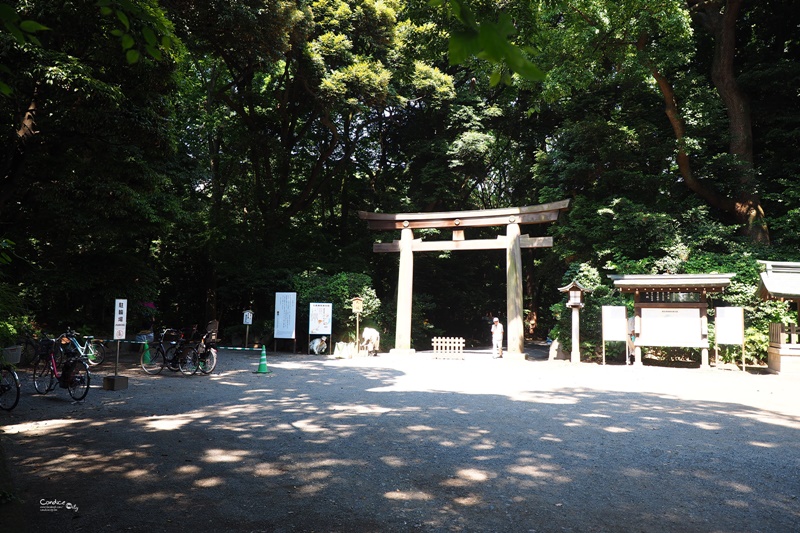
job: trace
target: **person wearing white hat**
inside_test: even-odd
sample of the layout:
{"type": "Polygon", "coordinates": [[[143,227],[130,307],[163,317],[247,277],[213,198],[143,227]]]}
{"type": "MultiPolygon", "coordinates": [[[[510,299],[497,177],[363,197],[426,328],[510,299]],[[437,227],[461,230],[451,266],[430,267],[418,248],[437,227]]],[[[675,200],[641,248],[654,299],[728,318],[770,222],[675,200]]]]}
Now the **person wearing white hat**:
{"type": "Polygon", "coordinates": [[[326,342],[327,338],[326,336],[322,336],[321,338],[317,338],[311,341],[309,345],[309,353],[319,355],[323,353],[327,350],[327,346],[326,342]]]}
{"type": "Polygon", "coordinates": [[[502,346],[504,333],[504,329],[498,318],[494,316],[493,321],[491,329],[492,336],[493,352],[493,358],[502,358],[503,354],[502,350],[502,346]]]}

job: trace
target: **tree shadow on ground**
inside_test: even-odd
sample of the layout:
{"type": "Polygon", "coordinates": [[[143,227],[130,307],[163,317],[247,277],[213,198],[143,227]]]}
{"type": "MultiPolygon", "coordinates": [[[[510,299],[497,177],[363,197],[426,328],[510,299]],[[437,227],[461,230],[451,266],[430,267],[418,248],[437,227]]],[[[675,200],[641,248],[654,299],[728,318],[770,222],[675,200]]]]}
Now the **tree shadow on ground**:
{"type": "Polygon", "coordinates": [[[454,391],[446,373],[457,361],[432,365],[422,385],[410,382],[411,375],[396,369],[333,363],[318,359],[283,357],[270,363],[271,374],[254,374],[257,358],[241,356],[210,377],[134,375],[127,391],[92,390],[84,404],[72,404],[66,395],[22,398],[27,406],[4,420],[2,440],[24,516],[22,527],[37,531],[182,531],[201,530],[304,531],[790,531],[798,524],[800,484],[796,475],[800,460],[800,418],[734,403],[689,401],[663,394],[622,392],[574,387],[545,388],[535,384],[502,392],[503,384],[487,382],[498,377],[487,371],[471,390],[454,391]]]}

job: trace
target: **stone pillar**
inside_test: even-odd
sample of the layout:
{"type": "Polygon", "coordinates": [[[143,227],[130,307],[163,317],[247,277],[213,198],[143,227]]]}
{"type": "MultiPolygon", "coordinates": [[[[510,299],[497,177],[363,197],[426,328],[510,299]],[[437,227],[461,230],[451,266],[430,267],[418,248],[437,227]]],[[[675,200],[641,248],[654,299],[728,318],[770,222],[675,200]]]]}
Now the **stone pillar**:
{"type": "Polygon", "coordinates": [[[414,353],[411,349],[411,327],[413,280],[413,253],[412,249],[413,239],[413,231],[409,228],[401,229],[399,270],[398,279],[397,311],[396,324],[395,347],[390,353],[414,353]]]}
{"type": "Polygon", "coordinates": [[[579,312],[580,306],[577,305],[572,308],[572,346],[570,359],[571,363],[580,363],[579,338],[580,338],[579,329],[580,329],[579,322],[579,312]]]}
{"type": "Polygon", "coordinates": [[[507,357],[514,359],[524,359],[524,340],[523,307],[522,268],[520,240],[520,228],[518,224],[512,223],[507,225],[506,249],[507,287],[507,318],[506,322],[507,344],[507,357]]]}
{"type": "MultiPolygon", "coordinates": [[[[707,308],[701,308],[701,335],[703,339],[707,344],[708,341],[708,325],[707,308]]],[[[709,352],[707,348],[701,348],[701,368],[706,369],[710,369],[709,360],[709,352]]]]}

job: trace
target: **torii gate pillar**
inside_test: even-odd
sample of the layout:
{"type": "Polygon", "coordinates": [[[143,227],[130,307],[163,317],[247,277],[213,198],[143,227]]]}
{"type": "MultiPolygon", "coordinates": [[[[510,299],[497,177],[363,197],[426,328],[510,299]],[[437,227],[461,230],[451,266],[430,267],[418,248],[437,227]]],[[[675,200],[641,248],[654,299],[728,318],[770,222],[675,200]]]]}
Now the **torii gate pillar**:
{"type": "Polygon", "coordinates": [[[389,353],[413,353],[411,346],[411,329],[413,282],[413,231],[409,228],[402,228],[399,246],[400,252],[398,282],[397,309],[395,343],[395,347],[389,353]]]}
{"type": "Polygon", "coordinates": [[[519,224],[513,223],[507,225],[506,246],[507,308],[507,322],[506,326],[507,340],[507,357],[514,359],[524,359],[524,340],[523,307],[522,266],[520,241],[521,233],[519,224]]]}

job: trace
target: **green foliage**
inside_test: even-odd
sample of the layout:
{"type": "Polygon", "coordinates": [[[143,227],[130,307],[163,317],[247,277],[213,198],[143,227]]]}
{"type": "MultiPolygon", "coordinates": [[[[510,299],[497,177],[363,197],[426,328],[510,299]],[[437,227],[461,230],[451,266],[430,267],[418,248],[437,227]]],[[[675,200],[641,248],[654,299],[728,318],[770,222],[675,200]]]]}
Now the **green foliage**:
{"type": "Polygon", "coordinates": [[[445,6],[462,25],[462,29],[451,31],[448,54],[451,66],[466,62],[470,57],[475,56],[492,64],[495,68],[490,77],[490,85],[495,86],[501,82],[510,83],[511,77],[504,69],[509,69],[526,80],[537,81],[544,79],[544,74],[526,55],[520,47],[511,42],[510,38],[517,33],[510,16],[506,13],[501,13],[496,22],[487,19],[479,20],[467,2],[460,0],[431,0],[430,5],[434,7],[445,6]]]}
{"type": "MultiPolygon", "coordinates": [[[[14,287],[6,282],[5,273],[0,270],[0,349],[11,344],[15,341],[18,334],[16,321],[11,317],[21,312],[22,308],[22,301],[14,287]]],[[[6,239],[0,239],[0,267],[12,262],[9,253],[13,248],[13,243],[6,239]]]]}
{"type": "Polygon", "coordinates": [[[769,344],[769,330],[751,326],[745,329],[745,360],[751,363],[761,363],[766,362],[767,356],[767,351],[769,344]]]}
{"type": "Polygon", "coordinates": [[[349,105],[356,106],[363,105],[368,106],[385,100],[391,75],[380,62],[368,61],[359,61],[332,72],[321,81],[320,90],[323,97],[332,102],[345,102],[349,105]]]}
{"type": "Polygon", "coordinates": [[[38,325],[33,321],[31,317],[22,313],[22,307],[18,299],[13,295],[6,294],[0,285],[0,301],[6,302],[0,305],[0,314],[4,317],[0,322],[0,349],[12,345],[21,344],[24,340],[25,336],[29,336],[33,338],[40,337],[42,332],[38,325]]]}
{"type": "Polygon", "coordinates": [[[365,274],[350,272],[341,272],[331,275],[316,271],[308,271],[292,276],[291,281],[292,288],[297,292],[298,317],[305,317],[307,323],[309,303],[333,303],[333,334],[344,337],[355,324],[355,316],[352,311],[352,299],[358,296],[362,298],[363,311],[360,315],[362,326],[371,323],[375,324],[379,317],[379,312],[381,304],[372,285],[371,277],[365,274]]]}
{"type": "MultiPolygon", "coordinates": [[[[0,36],[7,31],[17,46],[23,46],[29,43],[40,47],[41,43],[36,34],[38,32],[49,30],[46,26],[34,20],[27,19],[23,20],[15,8],[5,3],[0,3],[0,36]]],[[[13,93],[12,87],[0,77],[0,95],[9,96],[13,93]]],[[[11,69],[3,63],[0,63],[0,74],[3,76],[12,75],[11,69]]]]}
{"type": "Polygon", "coordinates": [[[23,20],[19,13],[11,6],[5,3],[0,3],[0,21],[2,24],[3,30],[8,32],[19,45],[30,43],[40,46],[41,44],[36,35],[37,32],[49,30],[46,26],[34,20],[27,19],[23,20]]]}
{"type": "Polygon", "coordinates": [[[0,320],[0,349],[12,345],[16,341],[18,334],[17,330],[11,322],[4,320],[0,320]]]}
{"type": "Polygon", "coordinates": [[[453,85],[453,77],[442,72],[437,68],[419,61],[414,61],[414,72],[411,83],[416,93],[427,98],[432,105],[440,104],[452,100],[457,96],[453,85]]]}
{"type": "Polygon", "coordinates": [[[142,49],[152,58],[159,61],[164,59],[164,52],[174,48],[177,40],[170,22],[156,0],[141,1],[125,0],[97,0],[97,5],[102,15],[115,20],[117,24],[116,28],[110,31],[111,35],[118,38],[128,64],[136,64],[142,57],[142,49]]]}
{"type": "MultiPolygon", "coordinates": [[[[148,0],[61,2],[32,0],[0,13],[26,37],[0,27],[1,70],[11,96],[0,99],[0,115],[6,127],[0,181],[0,222],[4,237],[17,244],[3,268],[7,289],[48,325],[105,326],[113,298],[157,302],[164,323],[180,325],[218,318],[225,328],[240,321],[242,308],[255,309],[260,337],[269,336],[274,293],[300,284],[310,300],[333,301],[339,331],[352,327],[349,299],[356,294],[387,304],[362,317],[392,344],[397,256],[372,253],[372,241],[393,241],[396,232],[372,233],[356,211],[407,212],[493,208],[571,199],[571,208],[557,223],[525,226],[526,234],[554,237],[554,248],[524,252],[525,307],[537,314],[539,325],[569,343],[569,313],[557,288],[576,278],[593,288],[581,313],[584,357],[598,351],[600,305],[625,302],[611,287],[607,273],[735,272],[734,283],[714,303],[744,306],[750,339],[772,322],[794,319],[787,305],[757,299],[758,259],[798,260],[800,199],[795,145],[799,128],[797,15],[776,0],[745,4],[737,28],[737,79],[751,102],[754,146],[750,182],[738,180],[739,160],[730,153],[729,115],[710,78],[714,42],[681,2],[644,0],[508,3],[448,2],[407,1],[320,0],[312,2],[159,2],[148,0]],[[730,213],[689,189],[678,165],[678,147],[684,148],[696,180],[731,201],[760,195],[770,232],[771,246],[751,246],[730,213]],[[678,140],[665,108],[660,82],[674,89],[685,134],[678,140]],[[373,280],[360,287],[349,274],[335,282],[333,272],[360,272],[373,280]],[[34,20],[52,30],[40,31],[21,20],[34,20]],[[121,49],[131,63],[120,68],[121,49]],[[20,121],[32,109],[31,122],[20,121]]],[[[486,343],[483,315],[505,310],[505,271],[501,252],[416,254],[412,342],[424,350],[433,334],[458,335],[486,343]]],[[[495,238],[503,229],[467,229],[467,238],[495,238]]],[[[450,239],[449,232],[415,232],[416,238],[450,239]]]]}
{"type": "MultiPolygon", "coordinates": [[[[41,47],[18,47],[4,59],[14,63],[15,81],[14,99],[2,102],[0,112],[7,128],[25,132],[25,136],[6,136],[2,150],[10,156],[3,166],[4,179],[0,183],[2,220],[16,246],[17,259],[8,269],[26,303],[37,308],[37,318],[56,330],[69,325],[87,324],[99,330],[111,328],[111,307],[115,297],[139,298],[137,284],[156,290],[151,244],[164,226],[162,188],[166,180],[165,163],[174,146],[167,118],[170,113],[171,65],[146,61],[120,70],[117,47],[103,34],[104,23],[98,11],[71,4],[56,9],[44,2],[29,6],[32,13],[54,30],[43,36],[41,47]],[[17,122],[33,102],[32,127],[17,122]]],[[[152,291],[145,299],[154,300],[152,291]]]]}

